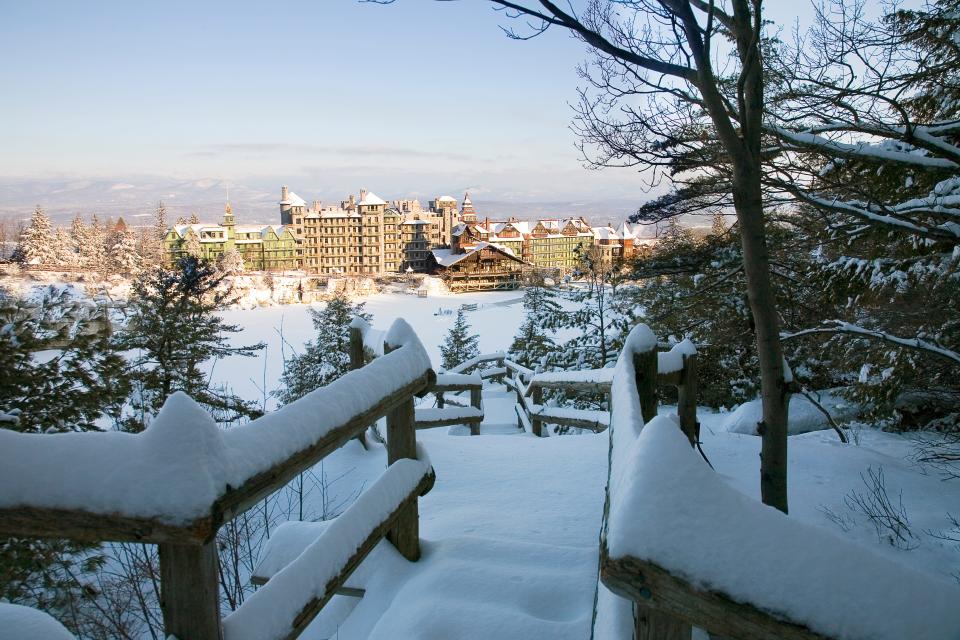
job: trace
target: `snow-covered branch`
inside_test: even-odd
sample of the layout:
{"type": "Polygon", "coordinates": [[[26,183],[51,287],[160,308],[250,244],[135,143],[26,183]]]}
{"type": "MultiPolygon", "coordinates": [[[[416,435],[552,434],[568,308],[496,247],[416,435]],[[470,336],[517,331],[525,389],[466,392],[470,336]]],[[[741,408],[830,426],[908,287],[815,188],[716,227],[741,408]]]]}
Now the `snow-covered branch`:
{"type": "Polygon", "coordinates": [[[928,341],[917,338],[904,338],[880,331],[873,330],[838,320],[828,320],[820,327],[807,329],[792,333],[781,334],[781,339],[785,341],[806,335],[819,334],[835,334],[840,333],[872,338],[903,347],[922,351],[936,355],[951,361],[956,365],[960,365],[960,353],[943,347],[928,341]]]}

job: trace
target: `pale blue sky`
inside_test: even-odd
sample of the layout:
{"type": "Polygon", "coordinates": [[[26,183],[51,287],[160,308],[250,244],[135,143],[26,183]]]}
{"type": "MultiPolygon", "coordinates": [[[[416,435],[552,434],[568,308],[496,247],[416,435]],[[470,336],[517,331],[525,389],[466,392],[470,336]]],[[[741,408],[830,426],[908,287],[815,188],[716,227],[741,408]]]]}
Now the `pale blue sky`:
{"type": "Polygon", "coordinates": [[[585,56],[583,46],[558,30],[526,43],[508,40],[498,27],[510,22],[483,0],[441,3],[425,0],[400,0],[386,7],[351,0],[314,0],[310,2],[67,2],[0,0],[0,84],[4,89],[0,109],[0,176],[6,179],[97,178],[137,184],[146,176],[266,186],[284,180],[306,197],[328,199],[362,187],[381,191],[385,197],[427,196],[468,188],[498,200],[645,199],[642,180],[630,170],[595,172],[583,170],[568,127],[578,79],[574,68],[585,56]]]}

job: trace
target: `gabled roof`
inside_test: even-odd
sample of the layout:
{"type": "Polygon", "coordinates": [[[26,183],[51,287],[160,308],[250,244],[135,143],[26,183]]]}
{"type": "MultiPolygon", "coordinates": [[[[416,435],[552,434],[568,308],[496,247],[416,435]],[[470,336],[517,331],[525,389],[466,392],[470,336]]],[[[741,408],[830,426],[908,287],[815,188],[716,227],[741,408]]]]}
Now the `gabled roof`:
{"type": "Polygon", "coordinates": [[[629,239],[636,239],[639,235],[636,229],[631,229],[630,225],[625,221],[616,229],[618,238],[626,240],[629,239]]]}
{"type": "Polygon", "coordinates": [[[367,192],[361,200],[356,204],[361,205],[373,206],[378,205],[386,205],[387,203],[382,199],[375,194],[371,192],[367,192]]]}
{"type": "Polygon", "coordinates": [[[435,259],[440,266],[445,267],[449,267],[460,262],[485,248],[491,249],[514,261],[526,264],[526,262],[519,257],[510,249],[495,243],[479,242],[465,252],[460,254],[455,254],[449,249],[437,249],[432,252],[435,259]]]}
{"type": "Polygon", "coordinates": [[[603,227],[593,227],[592,230],[594,237],[598,240],[613,240],[620,239],[618,232],[610,226],[605,226],[603,227]]]}
{"type": "Polygon", "coordinates": [[[286,200],[282,200],[279,204],[292,206],[299,207],[305,207],[307,202],[293,192],[289,192],[286,200]]]}

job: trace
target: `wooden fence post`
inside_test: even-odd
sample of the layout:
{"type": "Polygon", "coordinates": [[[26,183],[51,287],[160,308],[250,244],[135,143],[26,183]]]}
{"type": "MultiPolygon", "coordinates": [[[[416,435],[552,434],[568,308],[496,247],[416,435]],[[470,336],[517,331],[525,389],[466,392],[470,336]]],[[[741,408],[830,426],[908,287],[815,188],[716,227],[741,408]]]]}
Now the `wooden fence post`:
{"type": "MultiPolygon", "coordinates": [[[[481,409],[482,397],[482,389],[470,389],[471,406],[478,409],[481,409]]],[[[476,423],[470,423],[470,430],[471,436],[480,435],[480,425],[476,423]]]]}
{"type": "Polygon", "coordinates": [[[444,394],[442,391],[435,394],[436,400],[437,408],[444,408],[445,404],[444,394]]]}
{"type": "Polygon", "coordinates": [[[688,438],[692,446],[696,446],[699,439],[699,426],[696,413],[697,391],[697,360],[696,355],[684,355],[680,381],[678,388],[678,413],[681,429],[688,438]]]}
{"type": "MultiPolygon", "coordinates": [[[[417,459],[414,397],[410,396],[387,414],[387,459],[389,465],[402,458],[417,459]]],[[[398,517],[396,523],[387,534],[388,539],[407,560],[417,561],[420,557],[418,504],[415,500],[398,517]]],[[[384,344],[384,354],[395,349],[389,345],[384,344]]]]}
{"type": "Polygon", "coordinates": [[[690,640],[692,636],[692,629],[691,625],[679,619],[636,602],[634,609],[635,621],[635,640],[690,640]]]}
{"type": "MultiPolygon", "coordinates": [[[[364,367],[364,354],[363,333],[359,327],[350,326],[349,331],[349,364],[350,370],[356,370],[364,367]]],[[[368,448],[363,431],[355,437],[366,450],[368,448]]]]}
{"type": "Polygon", "coordinates": [[[658,355],[655,349],[644,352],[634,354],[635,377],[640,404],[643,423],[645,424],[657,415],[657,395],[658,355]]]}
{"type": "MultiPolygon", "coordinates": [[[[531,425],[533,434],[538,437],[543,437],[543,422],[536,417],[536,413],[531,416],[531,425]]],[[[539,385],[533,388],[531,401],[534,406],[542,406],[543,398],[543,389],[539,385]]]]}
{"type": "Polygon", "coordinates": [[[200,545],[159,544],[161,587],[160,601],[163,614],[165,635],[174,636],[181,640],[220,640],[222,636],[219,603],[219,570],[216,540],[200,545]]]}

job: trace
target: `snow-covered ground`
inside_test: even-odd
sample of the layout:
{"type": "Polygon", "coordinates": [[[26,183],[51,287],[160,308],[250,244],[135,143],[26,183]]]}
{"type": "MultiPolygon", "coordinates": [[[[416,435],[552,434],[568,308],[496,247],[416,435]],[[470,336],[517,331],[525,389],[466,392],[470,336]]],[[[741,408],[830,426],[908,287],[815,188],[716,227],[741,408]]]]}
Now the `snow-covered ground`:
{"type": "MultiPolygon", "coordinates": [[[[607,434],[536,439],[517,430],[512,394],[499,386],[484,391],[485,420],[479,437],[458,437],[467,430],[442,428],[418,433],[437,471],[437,485],[420,503],[424,558],[417,564],[406,563],[388,544],[381,544],[350,583],[368,591],[362,600],[336,595],[305,638],[457,637],[462,638],[583,638],[589,633],[607,455],[607,434]]],[[[790,437],[790,517],[839,533],[882,554],[955,584],[960,567],[960,548],[931,534],[950,528],[948,512],[956,513],[960,498],[960,483],[948,481],[909,460],[914,447],[911,438],[864,428],[852,444],[842,444],[833,431],[818,431],[790,437]],[[856,493],[868,494],[864,479],[882,469],[889,497],[907,513],[911,535],[908,544],[895,545],[851,504],[856,493]]],[[[485,352],[507,349],[524,315],[518,292],[418,298],[400,294],[381,294],[365,299],[375,327],[384,328],[398,315],[407,319],[423,341],[435,365],[439,362],[439,344],[453,319],[450,315],[434,315],[440,308],[453,309],[464,303],[479,303],[479,310],[467,314],[485,352]]],[[[279,329],[288,343],[298,349],[313,333],[306,305],[225,312],[226,319],[246,327],[238,342],[265,341],[271,346],[261,358],[219,362],[213,371],[216,379],[229,382],[238,392],[257,395],[265,374],[268,389],[275,384],[282,366],[279,329]]],[[[744,494],[759,500],[759,437],[726,431],[732,415],[701,410],[704,450],[723,479],[744,494]]],[[[386,460],[381,446],[365,452],[353,442],[324,461],[331,477],[347,472],[335,489],[348,495],[376,477],[386,460]]]]}
{"type": "MultiPolygon", "coordinates": [[[[441,362],[439,347],[456,316],[456,310],[463,304],[478,304],[478,310],[467,312],[467,318],[474,331],[480,334],[479,346],[482,353],[507,349],[523,319],[522,291],[450,294],[419,298],[415,295],[398,293],[378,294],[357,300],[365,303],[365,310],[373,315],[372,325],[378,329],[386,329],[399,316],[408,321],[426,348],[436,370],[441,362]]],[[[299,351],[314,332],[309,312],[310,304],[227,310],[222,315],[226,321],[244,327],[244,331],[231,337],[234,345],[265,342],[268,347],[255,358],[231,357],[211,364],[213,382],[231,385],[236,393],[246,398],[262,399],[264,389],[268,392],[276,390],[283,367],[283,356],[294,350],[299,351]]],[[[267,408],[277,406],[268,397],[267,408]]],[[[315,303],[318,309],[324,303],[315,303]]]]}

